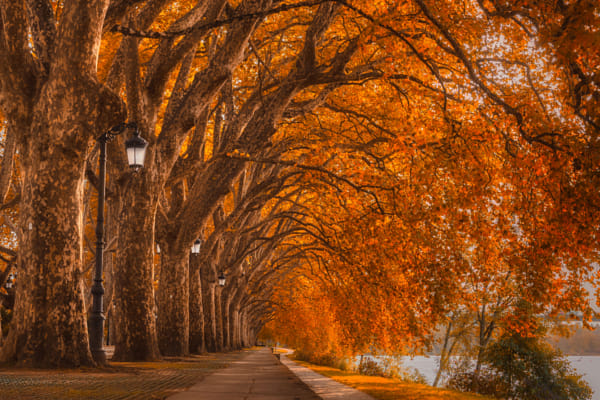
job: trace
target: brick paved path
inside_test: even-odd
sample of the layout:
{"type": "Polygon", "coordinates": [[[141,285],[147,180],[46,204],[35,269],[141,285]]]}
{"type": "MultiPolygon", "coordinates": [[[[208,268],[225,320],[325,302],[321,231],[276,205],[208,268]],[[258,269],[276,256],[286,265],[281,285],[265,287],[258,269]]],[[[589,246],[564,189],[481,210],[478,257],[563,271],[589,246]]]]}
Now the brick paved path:
{"type": "Polygon", "coordinates": [[[217,369],[224,369],[228,364],[245,356],[243,351],[213,355],[194,356],[177,359],[168,359],[157,362],[133,363],[111,363],[111,367],[103,369],[57,370],[35,370],[0,368],[0,400],[152,400],[163,399],[170,395],[186,389],[217,369]]]}
{"type": "Polygon", "coordinates": [[[231,363],[229,367],[211,374],[185,392],[169,397],[168,400],[308,400],[316,400],[320,399],[303,383],[283,365],[278,361],[268,348],[264,348],[257,351],[250,352],[242,359],[231,363]]]}

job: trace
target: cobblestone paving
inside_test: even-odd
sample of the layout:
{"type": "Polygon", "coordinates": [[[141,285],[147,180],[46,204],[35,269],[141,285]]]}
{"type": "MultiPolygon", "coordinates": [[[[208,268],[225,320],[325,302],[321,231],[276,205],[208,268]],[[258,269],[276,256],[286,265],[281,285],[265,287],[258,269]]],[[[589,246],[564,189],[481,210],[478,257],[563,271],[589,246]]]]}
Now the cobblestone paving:
{"type": "Polygon", "coordinates": [[[74,399],[97,400],[137,400],[161,399],[190,387],[217,369],[226,367],[229,363],[244,356],[242,351],[222,354],[190,357],[143,363],[112,363],[105,369],[71,370],[50,371],[0,368],[0,400],[69,400],[74,399]]]}

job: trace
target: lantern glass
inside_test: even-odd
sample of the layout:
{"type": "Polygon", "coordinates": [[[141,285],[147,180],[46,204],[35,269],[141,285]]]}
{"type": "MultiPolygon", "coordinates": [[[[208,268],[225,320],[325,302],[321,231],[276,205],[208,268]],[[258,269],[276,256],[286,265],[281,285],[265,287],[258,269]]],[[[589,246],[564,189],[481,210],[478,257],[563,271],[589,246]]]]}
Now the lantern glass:
{"type": "Polygon", "coordinates": [[[125,142],[127,153],[129,166],[136,171],[144,166],[145,156],[148,142],[139,136],[139,132],[136,130],[131,138],[125,142]]]}
{"type": "Polygon", "coordinates": [[[134,148],[127,148],[128,162],[130,167],[134,169],[138,169],[142,168],[144,164],[145,154],[145,148],[132,147],[134,148]]]}
{"type": "Polygon", "coordinates": [[[200,239],[196,239],[192,247],[192,253],[195,254],[199,254],[202,242],[200,239]]]}
{"type": "Polygon", "coordinates": [[[226,278],[223,272],[222,271],[218,277],[218,282],[219,286],[225,286],[226,278]]]}

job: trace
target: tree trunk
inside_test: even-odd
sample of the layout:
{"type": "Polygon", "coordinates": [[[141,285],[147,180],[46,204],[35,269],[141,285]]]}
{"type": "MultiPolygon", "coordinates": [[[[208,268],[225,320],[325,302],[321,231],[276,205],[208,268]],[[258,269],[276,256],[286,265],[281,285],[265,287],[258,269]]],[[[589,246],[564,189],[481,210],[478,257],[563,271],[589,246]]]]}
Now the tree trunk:
{"type": "Polygon", "coordinates": [[[161,249],[162,260],[159,284],[158,301],[158,338],[161,354],[167,356],[183,356],[189,354],[189,284],[188,280],[189,272],[188,266],[189,258],[187,254],[181,255],[179,251],[175,252],[168,245],[166,249],[161,249]]]}
{"type": "Polygon", "coordinates": [[[230,336],[231,349],[234,350],[238,350],[239,346],[237,340],[237,326],[238,328],[237,319],[237,313],[233,303],[230,306],[230,332],[231,338],[230,336]]]}
{"type": "MultiPolygon", "coordinates": [[[[239,302],[239,295],[238,295],[241,291],[241,287],[236,287],[230,292],[227,309],[228,309],[228,344],[231,349],[239,349],[239,345],[237,340],[238,320],[237,310],[239,302]]],[[[240,284],[236,282],[236,286],[240,284]]]]}
{"type": "Polygon", "coordinates": [[[240,322],[241,346],[244,347],[249,347],[248,330],[248,321],[247,314],[245,310],[240,311],[240,322]]]}
{"type": "Polygon", "coordinates": [[[224,349],[224,340],[223,333],[224,335],[223,312],[223,303],[222,288],[217,286],[214,292],[215,316],[215,324],[216,330],[215,343],[215,347],[217,352],[222,352],[224,349]]]}
{"type": "Polygon", "coordinates": [[[235,318],[233,302],[233,298],[230,298],[227,308],[228,312],[228,337],[227,341],[230,349],[236,349],[235,342],[235,318]]]}
{"type": "Polygon", "coordinates": [[[202,297],[204,316],[205,347],[208,352],[216,352],[217,350],[216,344],[215,301],[215,288],[216,284],[215,281],[216,277],[212,279],[213,272],[208,266],[204,266],[201,271],[202,293],[202,297]]]}
{"type": "MultiPolygon", "coordinates": [[[[3,65],[0,85],[2,89],[2,112],[17,135],[20,173],[23,181],[20,206],[19,259],[19,281],[10,336],[0,352],[0,360],[36,367],[70,367],[94,364],[89,350],[85,306],[82,281],[83,195],[84,165],[93,135],[123,120],[123,103],[118,97],[97,82],[96,71],[104,17],[109,0],[65,2],[60,18],[60,28],[53,39],[52,48],[37,48],[32,27],[25,25],[23,2],[2,2],[3,65]],[[35,60],[36,66],[29,62],[35,60]]],[[[33,15],[42,15],[46,3],[36,3],[33,15]]]]}
{"type": "Polygon", "coordinates": [[[236,311],[237,315],[237,326],[238,324],[237,331],[237,342],[238,348],[240,348],[244,347],[243,338],[243,328],[244,330],[243,324],[242,313],[239,307],[236,311]]]}
{"type": "Polygon", "coordinates": [[[27,154],[22,154],[21,174],[25,183],[20,206],[20,224],[22,228],[19,245],[19,283],[17,289],[14,314],[10,335],[0,354],[1,361],[15,361],[20,365],[34,367],[73,367],[94,364],[89,350],[82,280],[82,244],[83,222],[82,210],[84,159],[82,152],[77,150],[76,144],[66,145],[43,143],[56,136],[46,128],[45,133],[41,128],[39,133],[40,143],[35,143],[27,154]]]}
{"type": "Polygon", "coordinates": [[[204,316],[202,300],[202,284],[200,274],[201,267],[200,262],[200,256],[191,254],[189,266],[189,349],[191,353],[197,354],[206,352],[204,326],[204,316]]]}
{"type": "Polygon", "coordinates": [[[222,313],[223,335],[223,350],[227,351],[231,350],[230,331],[230,302],[231,304],[230,290],[222,290],[221,298],[222,308],[222,313]]]}
{"type": "Polygon", "coordinates": [[[157,342],[153,279],[154,273],[153,247],[154,243],[154,217],[155,203],[148,198],[144,172],[131,175],[129,182],[124,186],[128,189],[122,196],[121,223],[115,268],[114,305],[117,309],[115,313],[115,350],[113,361],[148,361],[160,358],[157,342]]]}
{"type": "Polygon", "coordinates": [[[256,333],[258,330],[256,326],[249,326],[248,335],[248,347],[256,345],[256,333]]]}
{"type": "Polygon", "coordinates": [[[242,319],[241,304],[243,299],[246,295],[246,290],[247,281],[243,280],[238,280],[238,286],[231,302],[230,306],[232,318],[232,345],[234,349],[239,349],[243,347],[242,340],[242,319]]]}
{"type": "Polygon", "coordinates": [[[445,331],[443,344],[442,348],[440,352],[439,366],[434,379],[432,386],[437,387],[442,374],[445,370],[447,366],[450,354],[448,350],[450,337],[451,335],[453,324],[453,320],[450,320],[447,325],[445,331]]]}
{"type": "Polygon", "coordinates": [[[232,304],[230,313],[231,315],[231,343],[232,349],[237,350],[241,348],[240,337],[239,311],[236,305],[232,304]]]}
{"type": "Polygon", "coordinates": [[[12,177],[13,177],[14,161],[17,143],[17,138],[10,126],[5,124],[4,141],[4,149],[0,166],[0,204],[4,204],[7,198],[10,189],[12,177]]]}

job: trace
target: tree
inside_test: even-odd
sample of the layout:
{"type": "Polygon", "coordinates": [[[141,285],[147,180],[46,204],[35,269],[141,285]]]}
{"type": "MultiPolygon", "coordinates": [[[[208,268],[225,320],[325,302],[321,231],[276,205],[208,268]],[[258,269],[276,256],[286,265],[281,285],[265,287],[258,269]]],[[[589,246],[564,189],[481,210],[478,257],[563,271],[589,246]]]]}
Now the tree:
{"type": "MultiPolygon", "coordinates": [[[[207,19],[216,21],[226,10],[223,3],[215,3],[207,9],[194,7],[171,27],[176,30],[193,22],[198,27],[187,33],[183,42],[162,41],[151,59],[152,66],[146,72],[137,68],[137,63],[131,64],[125,76],[135,76],[134,83],[125,80],[131,98],[148,100],[128,104],[132,115],[137,115],[150,132],[156,132],[156,153],[151,153],[138,190],[128,185],[128,191],[121,200],[124,210],[137,209],[136,213],[123,218],[124,227],[136,227],[134,232],[121,228],[117,272],[123,278],[116,288],[116,297],[123,317],[119,321],[121,339],[116,342],[115,359],[155,357],[149,346],[134,352],[128,345],[152,342],[152,316],[143,329],[135,328],[132,316],[141,314],[148,316],[151,300],[147,290],[132,291],[133,280],[141,277],[147,288],[151,269],[152,229],[163,188],[180,178],[181,167],[189,168],[193,177],[189,183],[190,190],[178,213],[159,227],[166,230],[161,236],[168,239],[163,248],[162,261],[161,298],[170,300],[158,305],[158,330],[161,341],[188,342],[185,323],[168,323],[174,318],[179,321],[187,320],[187,248],[201,233],[204,226],[245,166],[245,161],[225,156],[235,150],[253,154],[268,143],[293,99],[307,87],[321,85],[336,85],[363,80],[368,73],[344,74],[343,69],[357,47],[356,40],[347,39],[347,44],[332,54],[324,53],[324,60],[314,58],[318,44],[337,14],[338,5],[326,3],[306,10],[304,43],[286,50],[286,57],[272,62],[277,63],[282,74],[275,82],[261,82],[250,74],[239,78],[242,82],[248,79],[254,90],[249,93],[242,84],[234,98],[227,94],[236,69],[244,70],[261,58],[248,51],[251,35],[265,35],[262,42],[270,45],[258,51],[268,52],[277,45],[279,33],[270,33],[270,27],[258,32],[258,24],[272,5],[267,2],[245,1],[236,8],[233,15],[242,15],[228,29],[211,36],[211,31],[201,28],[207,19]],[[212,146],[205,154],[205,142],[211,138],[206,122],[200,116],[209,117],[208,108],[221,92],[230,111],[225,113],[226,124],[213,123],[212,146]],[[197,71],[192,68],[193,54],[204,39],[214,45],[197,71]],[[193,127],[194,134],[186,161],[177,162],[183,143],[193,127]],[[175,95],[165,99],[163,87],[166,91],[168,77],[181,62],[173,88],[175,95]],[[166,111],[160,126],[155,126],[163,99],[166,103],[166,111]],[[146,339],[131,339],[143,331],[146,339]],[[140,208],[140,198],[148,199],[140,208]],[[167,273],[172,278],[168,281],[164,278],[167,273]],[[143,226],[143,235],[136,230],[143,226]],[[193,83],[185,86],[194,75],[193,83]]],[[[129,37],[122,44],[131,43],[132,57],[138,57],[138,39],[129,37]]],[[[168,354],[186,354],[187,347],[167,349],[168,354]]],[[[287,18],[274,16],[275,20],[285,26],[287,18]]],[[[223,116],[214,112],[212,116],[214,122],[223,116]]],[[[145,14],[141,11],[137,17],[142,18],[145,14]]]]}
{"type": "Polygon", "coordinates": [[[19,247],[20,282],[10,335],[2,349],[2,360],[15,360],[24,365],[57,366],[89,365],[93,362],[88,348],[86,324],[80,278],[81,265],[83,165],[93,138],[123,119],[123,107],[119,98],[99,83],[96,77],[97,55],[108,1],[93,2],[68,2],[62,7],[60,23],[56,22],[50,2],[30,3],[1,2],[3,38],[0,42],[0,53],[6,61],[0,70],[2,110],[8,122],[9,131],[14,131],[20,156],[20,171],[23,182],[19,212],[21,232],[19,247]]]}
{"type": "MultiPolygon", "coordinates": [[[[592,391],[580,375],[576,374],[569,365],[568,361],[559,351],[552,348],[544,339],[544,328],[539,324],[533,335],[529,332],[507,331],[485,351],[485,363],[491,368],[498,372],[508,391],[505,395],[512,399],[588,399],[592,398],[592,391]]],[[[526,309],[520,312],[527,314],[526,309]]]]}

